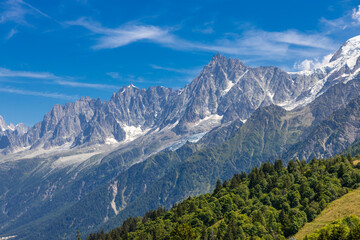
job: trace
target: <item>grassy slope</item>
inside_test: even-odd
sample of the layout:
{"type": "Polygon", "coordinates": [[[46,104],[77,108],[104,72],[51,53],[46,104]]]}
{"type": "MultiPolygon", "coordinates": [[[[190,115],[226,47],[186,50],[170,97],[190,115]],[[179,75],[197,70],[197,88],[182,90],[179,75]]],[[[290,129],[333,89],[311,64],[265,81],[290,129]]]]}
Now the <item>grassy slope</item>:
{"type": "Polygon", "coordinates": [[[360,188],[352,191],[340,198],[329,204],[329,206],[323,210],[323,212],[313,221],[305,224],[305,226],[295,235],[295,239],[302,240],[306,235],[310,234],[334,221],[351,215],[355,215],[360,217],[360,188]]]}

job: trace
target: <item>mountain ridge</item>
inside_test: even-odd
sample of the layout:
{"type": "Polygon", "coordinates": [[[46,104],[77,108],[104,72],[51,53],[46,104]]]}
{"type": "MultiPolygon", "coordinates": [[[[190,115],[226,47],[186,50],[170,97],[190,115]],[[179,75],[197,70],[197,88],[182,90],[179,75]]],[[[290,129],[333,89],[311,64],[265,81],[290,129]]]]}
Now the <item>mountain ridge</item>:
{"type": "MultiPolygon", "coordinates": [[[[180,135],[191,132],[198,133],[193,127],[196,122],[210,118],[214,126],[238,119],[245,121],[257,108],[273,104],[278,105],[288,110],[308,104],[332,86],[342,82],[346,83],[355,77],[360,69],[360,45],[357,37],[350,39],[336,52],[328,63],[311,71],[301,71],[297,73],[288,73],[276,67],[248,67],[241,60],[224,57],[219,54],[213,56],[211,60],[193,81],[182,89],[176,91],[163,87],[151,87],[146,90],[140,89],[132,85],[123,87],[118,92],[114,92],[110,100],[103,102],[99,99],[81,98],[73,103],[68,103],[63,106],[57,104],[44,117],[43,121],[17,136],[17,140],[11,137],[12,133],[3,134],[3,143],[8,142],[1,147],[3,154],[9,154],[23,148],[35,149],[40,148],[48,149],[70,143],[70,148],[109,143],[120,143],[143,135],[156,129],[161,129],[174,125],[171,130],[180,135]],[[135,136],[129,136],[135,131],[135,136]]],[[[212,128],[205,127],[204,133],[212,128]]]]}

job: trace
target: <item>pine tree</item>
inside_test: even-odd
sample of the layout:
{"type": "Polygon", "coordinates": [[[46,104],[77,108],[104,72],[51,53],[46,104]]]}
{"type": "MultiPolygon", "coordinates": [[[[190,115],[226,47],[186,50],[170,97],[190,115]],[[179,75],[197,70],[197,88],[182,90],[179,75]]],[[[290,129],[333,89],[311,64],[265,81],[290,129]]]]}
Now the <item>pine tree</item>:
{"type": "Polygon", "coordinates": [[[352,164],[353,164],[353,160],[351,155],[350,152],[347,156],[348,161],[352,164]]]}
{"type": "Polygon", "coordinates": [[[77,240],[81,240],[81,234],[79,230],[77,232],[77,240]]]}
{"type": "Polygon", "coordinates": [[[214,194],[218,193],[222,188],[222,185],[220,180],[218,179],[216,183],[216,188],[215,186],[214,194]]]}

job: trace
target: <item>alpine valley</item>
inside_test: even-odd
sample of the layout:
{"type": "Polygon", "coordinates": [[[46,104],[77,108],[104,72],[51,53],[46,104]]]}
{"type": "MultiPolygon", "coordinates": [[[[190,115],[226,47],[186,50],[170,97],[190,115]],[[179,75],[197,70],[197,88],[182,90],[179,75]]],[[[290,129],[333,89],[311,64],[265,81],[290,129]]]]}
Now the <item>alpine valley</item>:
{"type": "Polygon", "coordinates": [[[128,217],[144,215],[148,211],[162,206],[168,208],[188,197],[212,192],[218,179],[227,181],[236,173],[244,172],[249,173],[254,167],[281,158],[285,164],[296,158],[308,161],[314,158],[329,158],[357,146],[360,140],[360,35],[345,42],[326,64],[312,70],[296,72],[286,72],[277,67],[248,67],[241,60],[228,58],[219,54],[215,55],[191,83],[178,90],[157,86],[143,90],[132,85],[126,86],[114,93],[108,102],[87,97],[64,105],[55,105],[44,117],[42,121],[32,126],[7,124],[0,115],[0,236],[17,236],[16,239],[74,239],[78,230],[84,236],[102,229],[108,230],[118,226],[128,217]]]}

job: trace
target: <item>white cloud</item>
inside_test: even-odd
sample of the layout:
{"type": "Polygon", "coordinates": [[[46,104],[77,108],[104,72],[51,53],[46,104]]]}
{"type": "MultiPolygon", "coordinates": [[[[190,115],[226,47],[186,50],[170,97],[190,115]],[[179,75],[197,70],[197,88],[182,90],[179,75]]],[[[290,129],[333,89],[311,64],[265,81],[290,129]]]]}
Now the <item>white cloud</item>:
{"type": "Polygon", "coordinates": [[[51,98],[60,99],[71,100],[71,101],[75,100],[79,98],[78,96],[72,96],[64,94],[59,93],[55,93],[41,92],[24,90],[20,89],[8,88],[0,88],[0,92],[12,93],[17,94],[23,95],[38,96],[51,98]]]}
{"type": "Polygon", "coordinates": [[[31,13],[31,12],[28,8],[24,7],[23,2],[20,0],[8,0],[4,2],[1,5],[4,10],[1,14],[0,21],[0,23],[10,22],[14,22],[18,24],[24,25],[28,25],[27,21],[25,20],[25,16],[31,13]]]}
{"type": "Polygon", "coordinates": [[[308,59],[306,59],[300,62],[295,63],[293,68],[299,70],[310,70],[318,68],[325,65],[325,64],[329,63],[330,60],[333,55],[331,54],[324,56],[320,61],[318,58],[312,59],[314,60],[308,59]]]}
{"type": "MultiPolygon", "coordinates": [[[[0,68],[0,76],[0,80],[2,80],[1,78],[21,78],[38,79],[47,80],[46,84],[54,84],[64,86],[76,87],[80,88],[84,88],[107,89],[117,90],[120,86],[103,84],[93,83],[87,83],[81,82],[69,81],[69,77],[63,77],[57,76],[52,73],[46,72],[42,72],[20,71],[16,71],[5,68],[0,68]]],[[[17,82],[6,80],[6,82],[11,82],[15,83],[17,82]]]]}
{"type": "Polygon", "coordinates": [[[33,6],[21,0],[16,0],[19,1],[24,5],[28,7],[34,11],[35,12],[46,18],[53,20],[54,20],[53,18],[48,15],[37,8],[36,8],[33,6]]]}
{"type": "Polygon", "coordinates": [[[158,70],[162,70],[166,71],[179,73],[189,75],[194,75],[198,74],[201,70],[201,68],[188,69],[174,68],[160,66],[158,65],[150,64],[150,66],[154,69],[158,70]]]}
{"type": "Polygon", "coordinates": [[[352,15],[352,19],[355,20],[356,23],[360,23],[360,6],[359,4],[358,8],[354,8],[353,11],[352,15]]]}
{"type": "Polygon", "coordinates": [[[4,10],[0,13],[0,23],[11,22],[13,22],[20,25],[31,26],[31,24],[25,18],[29,15],[40,15],[44,17],[59,23],[59,22],[40,10],[32,5],[22,0],[7,0],[1,4],[1,8],[4,10]]]}
{"type": "Polygon", "coordinates": [[[302,57],[314,57],[324,53],[324,50],[334,50],[335,44],[328,38],[320,34],[307,34],[292,30],[281,32],[269,32],[261,30],[253,30],[244,32],[242,35],[232,35],[236,37],[218,39],[211,43],[201,43],[187,40],[179,37],[172,33],[169,28],[131,23],[115,28],[111,28],[103,27],[100,23],[84,18],[77,19],[79,20],[67,22],[69,26],[80,26],[85,28],[92,32],[96,37],[96,42],[93,46],[94,49],[109,49],[121,47],[139,41],[146,41],[161,45],[161,46],[177,50],[192,51],[220,52],[225,54],[236,55],[261,56],[259,57],[278,59],[302,57]],[[314,48],[310,51],[304,48],[314,48]]]}
{"type": "Polygon", "coordinates": [[[256,32],[256,34],[260,34],[264,35],[264,38],[274,42],[283,43],[293,45],[323,49],[332,49],[334,46],[333,41],[328,38],[319,34],[307,34],[301,33],[297,31],[291,30],[287,30],[289,31],[281,32],[263,32],[265,31],[256,32]]]}
{"type": "Polygon", "coordinates": [[[163,83],[160,81],[151,81],[147,80],[140,76],[136,76],[129,74],[125,76],[120,75],[118,72],[107,72],[106,75],[107,75],[114,79],[123,81],[125,83],[126,81],[126,84],[131,83],[149,83],[154,84],[163,83]]]}
{"type": "Polygon", "coordinates": [[[342,16],[338,18],[334,19],[327,19],[323,18],[319,21],[324,24],[325,28],[325,30],[327,34],[334,33],[345,30],[346,29],[353,32],[354,32],[355,27],[357,30],[360,25],[360,5],[356,6],[358,7],[351,9],[353,10],[347,12],[342,16]]]}
{"type": "Polygon", "coordinates": [[[110,89],[115,90],[121,87],[114,85],[101,84],[91,83],[86,83],[70,81],[57,80],[53,83],[64,86],[76,87],[85,88],[104,89],[110,89]]]}
{"type": "Polygon", "coordinates": [[[96,45],[92,46],[96,49],[108,49],[115,48],[127,45],[133,42],[144,40],[148,40],[164,44],[173,42],[172,36],[166,29],[162,29],[158,27],[150,25],[144,25],[128,24],[114,29],[103,27],[98,23],[85,18],[81,18],[75,21],[71,21],[67,22],[68,25],[75,26],[81,26],[88,29],[95,34],[99,34],[99,37],[96,45]]]}
{"type": "Polygon", "coordinates": [[[271,32],[260,30],[251,30],[243,33],[243,35],[232,40],[222,40],[218,41],[218,45],[212,48],[221,52],[238,54],[241,55],[257,56],[276,59],[277,58],[302,57],[307,56],[309,57],[314,56],[318,56],[319,52],[329,51],[334,49],[336,45],[328,38],[319,34],[307,34],[292,30],[281,32],[271,32]],[[308,49],[312,47],[312,51],[308,49]]]}
{"type": "Polygon", "coordinates": [[[39,72],[21,71],[15,71],[8,69],[4,68],[0,68],[0,77],[13,77],[26,78],[45,79],[55,79],[60,77],[54,75],[54,74],[46,72],[39,72]]]}
{"type": "Polygon", "coordinates": [[[114,79],[121,79],[121,77],[119,73],[117,72],[110,72],[106,73],[107,75],[114,79]]]}
{"type": "Polygon", "coordinates": [[[16,28],[12,28],[14,29],[11,29],[7,36],[6,35],[5,39],[8,40],[13,37],[17,32],[18,34],[18,30],[16,28]]]}
{"type": "Polygon", "coordinates": [[[205,23],[201,26],[195,27],[193,30],[193,32],[199,32],[205,34],[210,34],[214,33],[214,27],[213,29],[214,21],[210,21],[205,23]]]}

